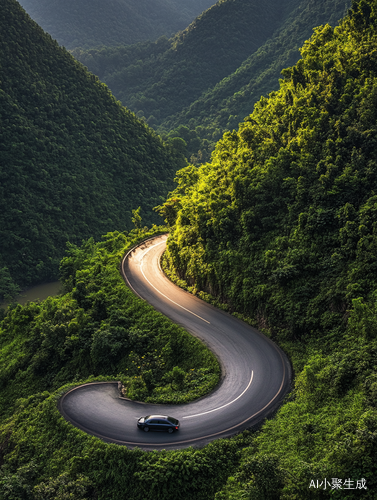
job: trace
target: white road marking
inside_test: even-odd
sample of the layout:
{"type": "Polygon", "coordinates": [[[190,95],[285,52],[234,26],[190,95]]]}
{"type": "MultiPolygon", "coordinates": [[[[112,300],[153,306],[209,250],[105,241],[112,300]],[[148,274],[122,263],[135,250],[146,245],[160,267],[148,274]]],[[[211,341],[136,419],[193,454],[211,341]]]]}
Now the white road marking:
{"type": "Polygon", "coordinates": [[[208,411],[193,415],[183,417],[184,419],[191,418],[204,415],[212,412],[217,411],[228,406],[236,401],[247,391],[251,384],[253,379],[253,369],[251,373],[251,378],[248,385],[244,391],[236,398],[232,401],[224,405],[214,409],[208,411]]]}
{"type": "Polygon", "coordinates": [[[141,259],[141,263],[140,265],[142,274],[145,279],[156,291],[167,299],[171,302],[193,315],[205,322],[209,324],[210,324],[210,322],[182,306],[171,299],[164,294],[153,285],[148,279],[145,275],[143,269],[143,260],[145,256],[150,250],[156,246],[157,246],[162,244],[166,242],[164,241],[161,242],[156,244],[150,247],[143,255],[141,259]]]}

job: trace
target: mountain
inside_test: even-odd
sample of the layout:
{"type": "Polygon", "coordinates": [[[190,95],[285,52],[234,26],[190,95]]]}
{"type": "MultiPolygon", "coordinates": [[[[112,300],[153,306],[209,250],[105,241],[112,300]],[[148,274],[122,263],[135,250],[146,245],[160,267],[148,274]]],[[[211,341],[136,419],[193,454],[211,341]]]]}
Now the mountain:
{"type": "Polygon", "coordinates": [[[89,48],[105,45],[110,46],[135,43],[146,40],[154,40],[163,35],[171,36],[171,34],[185,28],[194,18],[213,4],[215,0],[192,0],[188,2],[180,0],[119,0],[20,0],[20,3],[33,19],[47,32],[62,45],[69,49],[77,47],[85,47],[89,48]]]}
{"type": "MultiPolygon", "coordinates": [[[[120,256],[139,239],[158,232],[159,228],[108,233],[100,244],[89,240],[80,247],[71,244],[60,267],[68,292],[39,304],[16,305],[0,313],[0,497],[5,500],[46,500],[72,498],[76,500],[161,500],[316,499],[375,499],[377,484],[377,284],[376,272],[377,230],[377,0],[356,0],[339,27],[320,26],[302,48],[302,59],[283,71],[279,90],[261,99],[237,131],[227,132],[218,144],[210,164],[182,168],[177,176],[178,186],[161,208],[171,228],[164,269],[192,292],[258,327],[290,355],[293,371],[292,390],[274,416],[259,426],[225,439],[215,440],[207,446],[160,452],[148,452],[107,443],[69,424],[59,412],[57,402],[71,387],[96,380],[120,380],[142,399],[149,389],[173,398],[188,385],[195,391],[206,385],[217,369],[201,344],[149,307],[124,286],[118,270],[120,256]]],[[[252,368],[257,379],[259,358],[252,368]]]]}
{"type": "Polygon", "coordinates": [[[161,123],[160,132],[174,130],[183,125],[192,128],[197,128],[200,136],[211,142],[220,138],[224,130],[233,130],[248,115],[253,111],[253,107],[262,95],[266,96],[272,91],[278,89],[278,81],[282,69],[296,63],[300,56],[299,48],[312,35],[313,27],[328,23],[333,26],[337,25],[351,3],[349,0],[307,0],[284,5],[287,9],[280,25],[271,38],[244,60],[237,70],[206,91],[195,101],[175,115],[168,117],[161,123]]]}
{"type": "Polygon", "coordinates": [[[163,209],[172,228],[169,249],[171,261],[181,274],[195,281],[200,288],[211,290],[234,307],[254,317],[263,312],[272,327],[282,325],[290,336],[303,336],[308,329],[321,328],[321,314],[325,315],[328,326],[337,321],[357,296],[369,297],[376,287],[374,250],[375,212],[377,185],[377,165],[375,150],[377,135],[375,97],[377,90],[376,75],[374,18],[365,15],[358,21],[358,11],[355,6],[341,26],[334,29],[328,25],[316,28],[314,36],[301,48],[302,57],[296,65],[284,70],[279,90],[260,100],[237,131],[227,132],[217,145],[211,162],[198,168],[189,165],[177,173],[178,185],[163,209]]]}
{"type": "MultiPolygon", "coordinates": [[[[116,96],[135,111],[143,112],[147,119],[154,115],[157,123],[161,123],[165,118],[186,106],[206,90],[237,69],[242,62],[258,47],[270,38],[279,25],[285,9],[281,2],[270,0],[263,2],[251,2],[244,0],[225,0],[218,3],[201,15],[183,31],[168,40],[145,43],[140,46],[114,49],[90,50],[88,56],[98,60],[97,76],[108,84],[116,96]],[[118,59],[113,60],[116,53],[118,59]]],[[[80,51],[75,51],[73,55],[78,56],[80,51]]],[[[78,58],[87,64],[86,59],[78,58]]]]}
{"type": "Polygon", "coordinates": [[[224,498],[283,498],[307,498],[298,488],[308,491],[311,477],[336,477],[355,482],[368,477],[370,493],[376,488],[377,378],[377,277],[376,273],[377,233],[377,58],[377,0],[354,1],[348,14],[338,27],[319,26],[301,49],[302,57],[297,64],[284,70],[279,90],[260,100],[236,132],[227,132],[216,146],[211,162],[200,167],[188,166],[177,173],[178,186],[161,209],[171,227],[165,267],[191,290],[208,300],[219,301],[267,333],[289,353],[296,376],[292,395],[276,417],[255,440],[253,450],[244,461],[235,480],[228,482],[224,498]]]}
{"type": "Polygon", "coordinates": [[[37,26],[15,0],[3,0],[2,5],[0,49],[1,56],[0,115],[2,125],[0,133],[0,290],[3,295],[12,289],[12,282],[23,286],[56,277],[59,260],[63,254],[66,241],[78,242],[90,236],[97,238],[115,228],[121,230],[131,228],[131,211],[141,205],[141,214],[147,224],[160,220],[151,210],[169,190],[179,159],[171,148],[165,145],[152,129],[114,99],[109,90],[37,26]]]}
{"type": "Polygon", "coordinates": [[[104,49],[85,51],[75,50],[74,55],[103,81],[107,83],[117,97],[140,116],[144,116],[148,123],[159,131],[181,136],[188,144],[188,157],[202,149],[205,159],[209,159],[209,152],[225,130],[232,130],[248,114],[252,112],[255,101],[275,89],[281,70],[299,59],[298,49],[311,34],[313,27],[328,22],[335,26],[350,4],[350,0],[290,0],[286,2],[271,0],[256,3],[245,0],[225,0],[216,4],[196,19],[187,29],[168,40],[164,39],[131,47],[104,49]],[[181,129],[182,125],[190,129],[190,133],[181,129]]]}

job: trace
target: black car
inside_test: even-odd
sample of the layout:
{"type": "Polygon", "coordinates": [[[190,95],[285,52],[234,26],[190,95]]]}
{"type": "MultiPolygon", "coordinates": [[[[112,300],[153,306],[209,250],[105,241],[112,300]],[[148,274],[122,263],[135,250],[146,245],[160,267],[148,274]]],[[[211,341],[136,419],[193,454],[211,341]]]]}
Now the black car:
{"type": "Polygon", "coordinates": [[[173,417],[161,415],[151,415],[139,418],[138,422],[137,424],[138,428],[142,429],[146,432],[151,431],[163,431],[167,432],[172,433],[177,430],[179,430],[179,421],[173,417]]]}

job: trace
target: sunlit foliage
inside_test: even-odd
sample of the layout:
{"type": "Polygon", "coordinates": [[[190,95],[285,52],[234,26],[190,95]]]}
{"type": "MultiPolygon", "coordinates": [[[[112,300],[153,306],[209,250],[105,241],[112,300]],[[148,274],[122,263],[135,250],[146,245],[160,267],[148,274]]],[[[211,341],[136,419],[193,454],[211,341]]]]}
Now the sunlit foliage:
{"type": "Polygon", "coordinates": [[[244,315],[282,345],[291,356],[296,376],[294,398],[281,409],[277,418],[267,424],[255,443],[259,464],[239,474],[222,498],[232,498],[232,492],[245,488],[250,498],[259,498],[264,487],[258,471],[276,462],[278,469],[274,494],[287,498],[305,498],[302,493],[313,477],[367,478],[370,489],[375,488],[377,414],[375,397],[377,356],[376,269],[377,111],[377,66],[375,58],[377,37],[377,3],[373,0],[356,2],[340,27],[320,26],[301,50],[302,58],[296,65],[284,70],[279,90],[258,102],[253,112],[236,131],[226,133],[215,149],[211,162],[200,167],[186,167],[177,174],[178,187],[161,208],[172,229],[164,264],[195,293],[210,294],[225,304],[229,310],[244,315]]]}

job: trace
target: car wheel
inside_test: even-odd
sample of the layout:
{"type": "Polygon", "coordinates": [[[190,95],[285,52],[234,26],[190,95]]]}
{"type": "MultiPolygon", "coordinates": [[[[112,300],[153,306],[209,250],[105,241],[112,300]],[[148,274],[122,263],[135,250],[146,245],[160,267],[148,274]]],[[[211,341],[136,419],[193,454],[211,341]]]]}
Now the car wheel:
{"type": "Polygon", "coordinates": [[[169,433],[173,433],[174,432],[173,428],[170,427],[168,430],[169,433]]]}
{"type": "Polygon", "coordinates": [[[147,426],[145,426],[144,429],[145,432],[149,432],[149,427],[147,426]]]}

